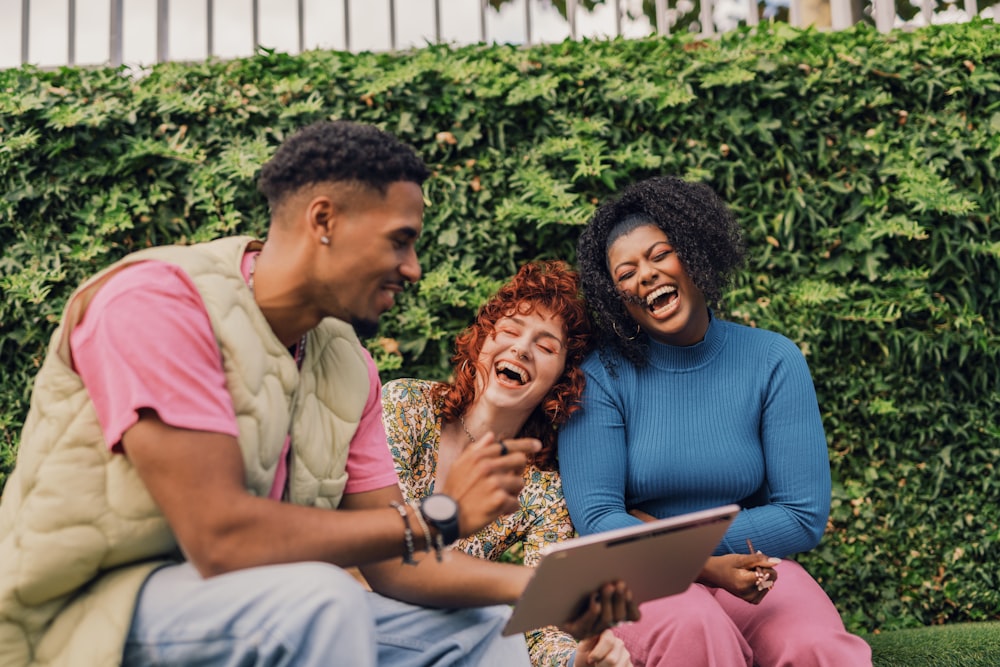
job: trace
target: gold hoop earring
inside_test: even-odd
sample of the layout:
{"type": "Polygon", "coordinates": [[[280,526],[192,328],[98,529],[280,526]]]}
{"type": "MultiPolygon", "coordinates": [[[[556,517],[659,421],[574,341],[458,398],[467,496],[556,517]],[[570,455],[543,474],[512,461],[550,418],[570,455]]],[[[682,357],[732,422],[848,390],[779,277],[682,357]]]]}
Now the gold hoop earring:
{"type": "Polygon", "coordinates": [[[634,341],[640,336],[641,332],[641,327],[636,323],[636,332],[630,337],[625,336],[619,329],[616,322],[612,322],[612,327],[617,336],[622,339],[628,341],[634,341]]]}

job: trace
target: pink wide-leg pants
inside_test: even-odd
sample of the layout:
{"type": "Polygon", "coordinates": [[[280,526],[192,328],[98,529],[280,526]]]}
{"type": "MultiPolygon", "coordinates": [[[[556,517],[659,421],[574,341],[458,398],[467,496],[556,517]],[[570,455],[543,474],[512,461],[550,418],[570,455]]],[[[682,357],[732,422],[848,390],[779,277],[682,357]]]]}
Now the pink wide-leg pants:
{"type": "Polygon", "coordinates": [[[617,627],[614,631],[628,647],[635,667],[872,667],[871,648],[862,638],[847,632],[836,608],[817,582],[796,561],[784,560],[776,566],[778,577],[774,587],[759,605],[752,605],[723,590],[694,584],[684,593],[640,605],[642,617],[638,622],[617,627]]]}

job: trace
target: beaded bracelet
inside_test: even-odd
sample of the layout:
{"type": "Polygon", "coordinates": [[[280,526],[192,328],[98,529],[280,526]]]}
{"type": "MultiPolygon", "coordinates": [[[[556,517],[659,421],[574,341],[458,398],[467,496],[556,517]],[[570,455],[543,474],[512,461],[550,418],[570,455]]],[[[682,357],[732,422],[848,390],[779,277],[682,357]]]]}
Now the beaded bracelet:
{"type": "Polygon", "coordinates": [[[433,546],[435,552],[436,560],[441,563],[443,559],[443,554],[445,546],[441,535],[439,531],[434,537],[433,546]]]}
{"type": "Polygon", "coordinates": [[[404,540],[405,552],[402,558],[404,564],[416,565],[418,563],[413,559],[414,551],[413,534],[409,522],[408,513],[404,506],[394,500],[389,504],[397,510],[403,520],[404,526],[404,540]]]}
{"type": "MultiPolygon", "coordinates": [[[[425,541],[424,551],[429,553],[430,549],[434,543],[429,528],[420,511],[419,508],[415,507],[412,503],[408,503],[408,505],[413,512],[424,535],[425,541]]],[[[441,556],[440,552],[437,552],[437,560],[441,562],[441,556]]]]}

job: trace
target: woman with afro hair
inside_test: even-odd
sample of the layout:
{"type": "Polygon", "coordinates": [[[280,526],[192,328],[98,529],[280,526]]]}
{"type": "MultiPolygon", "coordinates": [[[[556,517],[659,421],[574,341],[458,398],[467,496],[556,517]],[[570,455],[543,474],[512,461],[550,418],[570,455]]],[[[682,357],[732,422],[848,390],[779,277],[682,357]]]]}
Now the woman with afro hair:
{"type": "MultiPolygon", "coordinates": [[[[518,511],[504,515],[475,534],[455,543],[455,548],[489,561],[498,561],[512,546],[523,544],[524,566],[535,566],[545,545],[574,536],[556,468],[556,432],[577,408],[584,381],[580,365],[589,344],[590,326],[576,273],[563,261],[528,262],[481,307],[475,321],[456,338],[453,377],[448,383],[401,378],[387,383],[383,391],[383,417],[387,438],[406,499],[417,503],[443,484],[460,452],[490,434],[501,443],[508,438],[536,438],[543,444],[525,469],[518,511]]],[[[606,629],[609,624],[636,618],[635,606],[625,604],[626,589],[605,586],[601,605],[592,607],[592,614],[568,623],[564,629],[585,640],[578,642],[568,632],[552,627],[526,635],[532,664],[538,667],[594,666],[599,667],[632,667],[622,641],[606,629]],[[618,616],[610,616],[616,604],[618,616]]],[[[523,566],[497,562],[489,564],[500,578],[523,566]]]]}
{"type": "Polygon", "coordinates": [[[789,556],[817,546],[828,519],[831,485],[827,445],[809,368],[797,345],[780,334],[717,319],[714,310],[746,255],[740,225],[710,187],[667,176],[642,180],[624,189],[618,198],[598,207],[578,243],[578,260],[584,294],[595,318],[596,348],[582,364],[587,382],[580,407],[560,433],[560,468],[571,518],[582,535],[733,503],[742,508],[697,580],[685,593],[642,604],[640,621],[616,628],[637,665],[855,667],[872,664],[867,642],[847,632],[836,608],[815,580],[789,556]]]}

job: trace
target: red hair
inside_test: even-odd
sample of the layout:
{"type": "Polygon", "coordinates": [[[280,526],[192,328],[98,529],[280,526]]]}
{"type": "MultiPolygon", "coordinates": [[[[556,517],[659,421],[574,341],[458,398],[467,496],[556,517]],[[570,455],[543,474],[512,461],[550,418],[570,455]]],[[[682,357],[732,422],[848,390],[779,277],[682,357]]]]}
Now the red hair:
{"type": "Polygon", "coordinates": [[[566,336],[567,353],[564,371],[527,420],[519,436],[538,438],[543,448],[535,455],[534,462],[539,468],[555,470],[557,431],[578,408],[585,381],[580,365],[589,347],[591,328],[576,272],[565,261],[549,260],[527,263],[480,308],[475,322],[457,336],[451,361],[455,370],[452,381],[442,385],[434,392],[443,400],[442,419],[446,422],[457,421],[476,395],[476,374],[490,372],[478,366],[478,358],[486,339],[495,335],[495,326],[500,319],[516,313],[529,314],[541,307],[563,319],[566,336]]]}

